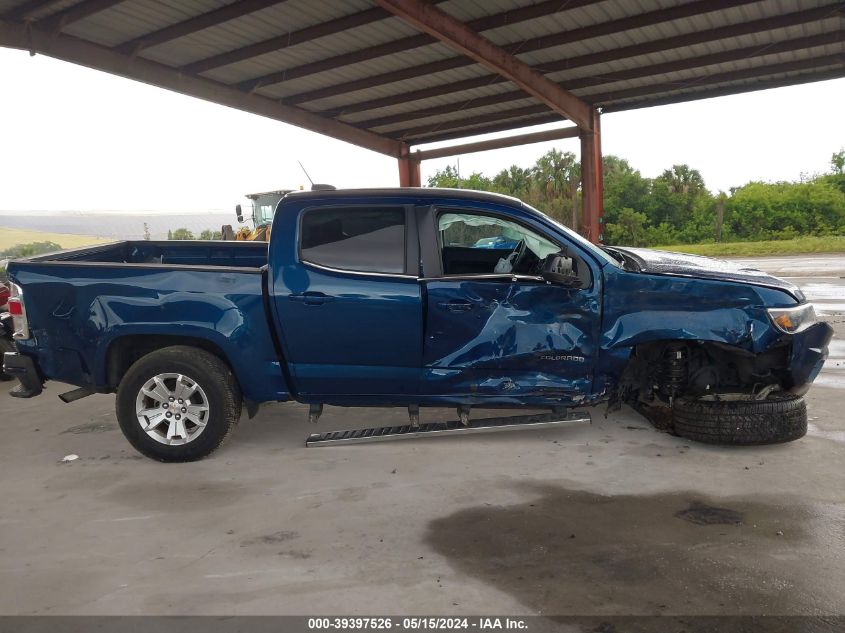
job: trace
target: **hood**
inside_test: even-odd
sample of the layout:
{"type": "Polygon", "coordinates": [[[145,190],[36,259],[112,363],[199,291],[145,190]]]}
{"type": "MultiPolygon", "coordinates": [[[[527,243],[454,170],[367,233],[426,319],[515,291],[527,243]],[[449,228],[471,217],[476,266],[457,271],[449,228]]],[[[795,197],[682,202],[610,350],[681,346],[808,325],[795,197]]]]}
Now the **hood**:
{"type": "Polygon", "coordinates": [[[800,289],[791,283],[757,269],[733,262],[708,257],[650,249],[621,247],[608,247],[609,251],[616,251],[633,261],[640,273],[661,274],[744,283],[782,290],[796,298],[800,303],[806,299],[800,289]]]}

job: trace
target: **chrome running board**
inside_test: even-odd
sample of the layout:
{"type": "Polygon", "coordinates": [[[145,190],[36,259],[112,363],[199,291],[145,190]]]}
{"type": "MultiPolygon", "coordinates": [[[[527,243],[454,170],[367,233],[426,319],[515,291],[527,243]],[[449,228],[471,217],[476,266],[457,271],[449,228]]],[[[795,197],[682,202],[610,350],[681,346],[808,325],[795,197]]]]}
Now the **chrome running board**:
{"type": "Polygon", "coordinates": [[[306,440],[306,447],[329,446],[333,445],[459,435],[555,427],[580,422],[590,422],[591,418],[589,412],[580,411],[561,414],[557,413],[476,419],[465,425],[458,421],[421,424],[417,426],[408,425],[363,428],[363,429],[334,431],[312,434],[306,440]]]}

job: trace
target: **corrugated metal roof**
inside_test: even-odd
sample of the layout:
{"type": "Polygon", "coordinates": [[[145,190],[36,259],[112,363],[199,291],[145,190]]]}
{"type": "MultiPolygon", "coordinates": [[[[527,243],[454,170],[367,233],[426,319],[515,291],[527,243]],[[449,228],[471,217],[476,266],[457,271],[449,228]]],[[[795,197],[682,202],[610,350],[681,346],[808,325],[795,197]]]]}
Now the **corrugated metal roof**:
{"type": "MultiPolygon", "coordinates": [[[[126,56],[129,77],[133,59],[148,60],[179,71],[186,80],[195,76],[369,130],[394,139],[429,141],[486,129],[515,127],[558,118],[537,100],[482,66],[378,7],[372,0],[243,0],[0,0],[0,22],[50,29],[55,37],[71,36],[126,56]],[[178,33],[159,32],[177,26],[178,33]]],[[[841,0],[571,0],[567,2],[544,0],[434,0],[438,8],[482,31],[484,36],[591,104],[617,110],[845,75],[845,3],[841,0]]]]}

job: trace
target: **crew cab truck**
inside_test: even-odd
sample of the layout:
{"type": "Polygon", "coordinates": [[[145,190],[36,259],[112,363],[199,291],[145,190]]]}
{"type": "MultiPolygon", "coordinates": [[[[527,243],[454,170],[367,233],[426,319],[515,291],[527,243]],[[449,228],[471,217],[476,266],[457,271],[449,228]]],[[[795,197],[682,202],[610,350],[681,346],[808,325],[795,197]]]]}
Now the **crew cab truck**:
{"type": "Polygon", "coordinates": [[[441,188],[296,192],[285,195],[276,209],[270,242],[127,241],[18,260],[9,264],[17,352],[5,353],[5,369],[21,381],[13,396],[36,397],[49,379],[79,387],[61,397],[68,402],[95,392],[116,392],[117,419],[126,437],[139,452],[164,462],[200,459],[218,447],[239,419],[243,405],[253,415],[260,402],[294,400],[309,404],[314,419],[322,406],[457,406],[465,421],[470,407],[545,408],[557,410],[585,405],[630,403],[657,424],[684,436],[707,442],[745,444],[789,441],[806,432],[806,411],[802,396],[823,366],[833,329],[815,319],[813,308],[795,285],[758,271],[707,258],[641,249],[598,247],[520,200],[492,194],[441,188]]]}

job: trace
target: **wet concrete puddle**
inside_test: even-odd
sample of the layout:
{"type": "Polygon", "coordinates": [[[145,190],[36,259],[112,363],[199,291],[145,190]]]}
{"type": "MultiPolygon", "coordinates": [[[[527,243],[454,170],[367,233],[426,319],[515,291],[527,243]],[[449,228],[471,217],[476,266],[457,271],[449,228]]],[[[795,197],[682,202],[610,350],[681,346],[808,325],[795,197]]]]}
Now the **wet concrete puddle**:
{"type": "Polygon", "coordinates": [[[544,485],[526,487],[532,500],[509,506],[486,505],[465,509],[429,523],[425,542],[448,560],[457,572],[483,581],[512,596],[538,614],[739,614],[845,614],[845,505],[807,506],[790,499],[709,499],[695,493],[608,496],[544,485]]]}

